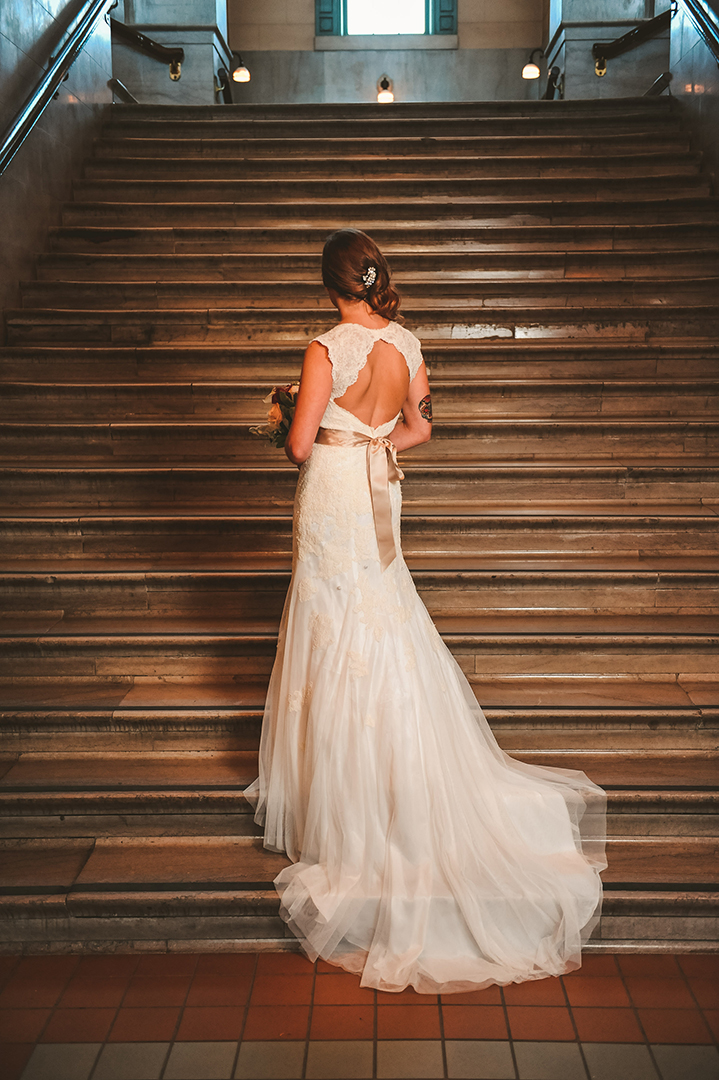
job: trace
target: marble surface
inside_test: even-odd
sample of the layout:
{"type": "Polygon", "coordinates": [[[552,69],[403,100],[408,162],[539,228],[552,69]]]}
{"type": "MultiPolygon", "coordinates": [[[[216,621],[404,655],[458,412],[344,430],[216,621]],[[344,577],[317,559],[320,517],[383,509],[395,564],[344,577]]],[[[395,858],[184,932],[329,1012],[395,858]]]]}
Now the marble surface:
{"type": "Polygon", "coordinates": [[[227,0],[121,0],[112,17],[128,25],[138,27],[151,38],[166,46],[184,48],[185,56],[181,66],[181,78],[176,81],[170,80],[168,65],[157,61],[115,39],[112,44],[113,73],[141,104],[184,105],[213,105],[219,103],[214,89],[218,68],[228,66],[230,59],[222,42],[227,39],[227,0]]]}
{"type": "Polygon", "coordinates": [[[218,68],[228,66],[228,59],[213,26],[208,26],[202,29],[173,31],[150,27],[142,31],[168,47],[182,47],[185,53],[181,68],[181,78],[177,82],[170,79],[168,65],[154,60],[117,40],[113,42],[112,51],[114,75],[124,84],[140,104],[181,105],[210,105],[221,104],[214,90],[218,68]]]}
{"type": "Polygon", "coordinates": [[[243,58],[253,75],[250,83],[232,86],[235,103],[375,102],[377,80],[385,73],[392,79],[396,101],[456,101],[529,99],[532,85],[521,78],[521,68],[526,59],[526,48],[462,48],[458,50],[352,51],[252,50],[245,50],[243,45],[243,58]]]}
{"type": "MultiPolygon", "coordinates": [[[[109,27],[102,20],[62,85],[57,99],[52,101],[0,181],[0,213],[3,223],[3,257],[0,267],[0,310],[18,303],[18,280],[32,276],[36,252],[45,246],[47,228],[59,221],[61,203],[70,197],[72,179],[78,175],[82,157],[99,124],[102,108],[112,100],[107,81],[112,75],[109,27]]],[[[48,57],[61,39],[77,4],[64,0],[4,0],[0,7],[0,126],[9,125],[47,63],[48,57]]]]}

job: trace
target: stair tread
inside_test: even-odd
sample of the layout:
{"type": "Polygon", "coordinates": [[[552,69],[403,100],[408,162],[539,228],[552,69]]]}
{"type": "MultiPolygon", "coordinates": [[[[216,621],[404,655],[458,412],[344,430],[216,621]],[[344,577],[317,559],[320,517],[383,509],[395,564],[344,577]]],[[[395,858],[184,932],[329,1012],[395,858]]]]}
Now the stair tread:
{"type": "MultiPolygon", "coordinates": [[[[653,417],[637,416],[631,413],[606,416],[567,415],[554,417],[520,415],[508,417],[484,416],[480,418],[460,416],[434,423],[435,438],[444,431],[459,432],[467,428],[499,427],[506,425],[513,427],[589,427],[630,426],[648,429],[663,427],[677,428],[686,426],[701,427],[716,424],[719,420],[719,412],[703,416],[681,415],[653,417]]],[[[252,420],[211,419],[184,416],[170,419],[159,417],[102,421],[81,419],[61,420],[0,420],[0,429],[26,428],[30,429],[59,430],[85,429],[89,432],[105,430],[109,426],[116,430],[149,428],[215,429],[247,430],[252,420]]],[[[262,409],[258,406],[258,417],[263,420],[262,409]]]]}
{"type": "MultiPolygon", "coordinates": [[[[404,558],[414,573],[449,572],[541,572],[551,574],[612,574],[629,576],[663,574],[704,574],[719,571],[719,553],[677,554],[588,554],[581,551],[571,552],[560,545],[555,552],[490,553],[453,551],[447,540],[442,553],[409,550],[405,543],[404,558]]],[[[153,556],[145,553],[105,555],[49,556],[45,552],[34,556],[0,557],[0,575],[37,573],[62,575],[84,573],[91,579],[93,575],[130,573],[216,573],[276,572],[289,574],[291,567],[291,552],[231,552],[206,554],[189,551],[185,553],[164,553],[153,556]]]]}
{"type": "MultiPolygon", "coordinates": [[[[611,637],[655,635],[665,638],[702,635],[715,636],[719,630],[716,616],[709,614],[624,614],[541,612],[526,609],[520,612],[499,611],[489,614],[435,616],[433,622],[444,635],[485,636],[491,635],[512,636],[557,635],[611,637]]],[[[0,616],[0,633],[13,635],[42,632],[57,636],[102,636],[207,635],[228,634],[235,638],[249,636],[276,636],[278,619],[246,616],[232,617],[219,612],[209,616],[147,613],[114,615],[69,615],[61,611],[39,612],[6,612],[0,616]]]]}
{"type": "MultiPolygon", "coordinates": [[[[7,679],[0,678],[4,711],[41,707],[58,709],[123,707],[128,708],[192,708],[261,709],[264,705],[268,679],[253,681],[243,678],[214,678],[201,680],[187,676],[153,677],[148,675],[135,678],[131,676],[7,679]]],[[[611,675],[469,675],[470,682],[481,704],[488,707],[573,708],[716,708],[719,704],[719,675],[689,673],[678,680],[674,675],[660,679],[656,674],[615,676],[611,675]]]]}
{"type": "MultiPolygon", "coordinates": [[[[476,553],[444,552],[435,556],[421,552],[404,552],[407,564],[414,573],[449,572],[541,572],[549,574],[570,573],[575,576],[582,574],[592,581],[591,574],[599,573],[629,576],[677,573],[684,575],[705,575],[719,570],[719,555],[703,554],[679,556],[647,555],[641,558],[604,556],[588,557],[579,551],[573,556],[562,552],[515,555],[499,553],[485,556],[476,553]]],[[[42,556],[0,559],[0,574],[33,574],[41,565],[44,574],[86,573],[90,581],[94,575],[110,573],[178,573],[199,571],[203,573],[262,572],[290,572],[291,553],[244,555],[217,554],[204,556],[193,552],[182,554],[152,557],[142,553],[135,556],[78,557],[54,561],[42,556]]]]}
{"type": "MultiPolygon", "coordinates": [[[[19,789],[42,791],[95,789],[112,792],[127,789],[151,790],[220,789],[234,795],[257,776],[257,754],[251,751],[191,752],[143,752],[138,754],[105,752],[65,753],[22,753],[13,761],[1,762],[0,793],[19,789]]],[[[543,766],[576,769],[586,772],[593,781],[606,787],[647,789],[698,788],[719,788],[719,750],[674,750],[661,752],[616,750],[609,752],[569,750],[558,752],[524,750],[511,753],[516,759],[543,766]]]]}
{"type": "MultiPolygon", "coordinates": [[[[250,837],[123,837],[99,838],[92,840],[22,842],[18,845],[0,841],[5,871],[4,891],[31,890],[39,885],[77,892],[116,889],[129,886],[141,889],[164,884],[198,889],[250,882],[267,886],[289,862],[286,856],[262,850],[260,839],[250,837]]],[[[608,848],[610,866],[604,877],[607,882],[631,882],[634,887],[652,883],[683,885],[690,888],[695,883],[715,884],[719,879],[719,862],[716,858],[718,841],[711,838],[609,839],[608,848]]]]}
{"type": "MultiPolygon", "coordinates": [[[[418,499],[402,507],[403,518],[409,523],[426,518],[428,522],[450,526],[455,523],[480,525],[485,528],[495,524],[518,524],[536,523],[548,517],[559,522],[565,520],[577,525],[620,521],[626,519],[634,525],[657,518],[684,523],[688,517],[713,523],[717,513],[707,504],[678,500],[674,501],[630,503],[622,500],[614,502],[578,499],[574,501],[535,502],[479,503],[469,508],[460,503],[428,504],[424,507],[418,499]]],[[[117,506],[91,511],[68,503],[61,513],[51,515],[43,505],[25,507],[19,512],[12,507],[0,508],[0,517],[6,528],[15,525],[21,528],[56,528],[58,524],[80,522],[87,528],[145,526],[153,531],[165,525],[173,528],[206,525],[218,529],[244,523],[259,523],[268,528],[279,523],[292,523],[291,508],[274,512],[233,507],[213,513],[191,512],[180,506],[164,507],[161,512],[136,510],[128,512],[117,506]]]]}
{"type": "MultiPolygon", "coordinates": [[[[166,777],[158,766],[156,777],[151,773],[114,780],[111,775],[78,773],[71,777],[58,779],[54,774],[40,775],[28,781],[19,775],[0,785],[0,817],[16,813],[41,817],[46,813],[66,812],[76,814],[116,813],[125,807],[137,813],[149,810],[167,815],[191,812],[199,816],[227,811],[239,816],[252,817],[252,807],[241,794],[249,769],[223,782],[220,778],[166,777]]],[[[707,768],[695,788],[690,776],[674,771],[668,776],[643,773],[641,786],[635,786],[631,777],[607,771],[607,799],[609,812],[663,814],[665,807],[667,813],[718,815],[719,810],[716,769],[706,780],[707,768]]],[[[510,750],[512,758],[533,763],[524,751],[510,750]]],[[[583,763],[579,760],[571,765],[585,771],[583,763]]]]}

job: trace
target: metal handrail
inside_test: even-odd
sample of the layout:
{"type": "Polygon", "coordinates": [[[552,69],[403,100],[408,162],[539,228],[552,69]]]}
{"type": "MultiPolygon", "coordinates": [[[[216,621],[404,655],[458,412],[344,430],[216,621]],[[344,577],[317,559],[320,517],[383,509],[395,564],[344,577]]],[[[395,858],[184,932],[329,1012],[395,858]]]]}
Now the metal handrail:
{"type": "Polygon", "coordinates": [[[682,3],[697,31],[713,55],[719,65],[719,19],[716,14],[708,12],[703,5],[696,0],[681,0],[682,3]]]}
{"type": "Polygon", "coordinates": [[[611,42],[599,42],[592,45],[592,54],[595,61],[595,68],[598,74],[603,74],[606,69],[606,61],[631,50],[669,28],[674,5],[657,16],[642,23],[622,36],[611,42]]]}
{"type": "Polygon", "coordinates": [[[115,4],[117,0],[88,0],[76,19],[74,27],[56,54],[50,58],[48,66],[0,140],[0,176],[5,171],[53,97],[100,20],[115,4]]]}
{"type": "Polygon", "coordinates": [[[171,65],[184,62],[185,56],[184,49],[180,47],[167,47],[157,42],[140,32],[135,28],[110,18],[111,31],[118,39],[150,56],[154,59],[171,65]]]}

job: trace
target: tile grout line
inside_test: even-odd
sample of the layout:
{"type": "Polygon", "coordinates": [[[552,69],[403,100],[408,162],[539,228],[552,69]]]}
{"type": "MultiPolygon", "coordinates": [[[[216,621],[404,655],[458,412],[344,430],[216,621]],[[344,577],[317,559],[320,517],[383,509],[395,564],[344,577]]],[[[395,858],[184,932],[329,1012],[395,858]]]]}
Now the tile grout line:
{"type": "Polygon", "coordinates": [[[515,1076],[515,1080],[519,1077],[519,1070],[514,1045],[514,1041],[511,1030],[507,1005],[504,992],[504,988],[500,984],[499,988],[501,1001],[507,1033],[507,1040],[511,1055],[515,1076]]]}
{"type": "Polygon", "coordinates": [[[572,1026],[575,1033],[576,1041],[587,1078],[591,1078],[591,1073],[586,1059],[582,1042],[579,1036],[576,1022],[571,1004],[563,976],[559,980],[566,1003],[566,1007],[572,1026]]]}
{"type": "Polygon", "coordinates": [[[137,957],[134,968],[127,979],[126,985],[121,997],[120,1001],[116,1007],[114,1016],[101,1045],[100,1051],[96,1059],[88,1076],[88,1080],[92,1080],[98,1065],[100,1056],[108,1042],[110,1036],[119,1014],[121,1008],[129,989],[130,984],[139,964],[139,957],[137,957]]]}
{"type": "Polygon", "coordinates": [[[437,998],[437,1004],[439,1017],[440,1039],[440,1044],[443,1066],[443,1075],[446,1079],[449,1075],[448,1070],[448,1062],[445,1042],[444,1021],[442,996],[438,993],[437,998]]]}
{"type": "Polygon", "coordinates": [[[317,976],[317,959],[313,962],[312,981],[312,986],[308,1013],[308,1017],[305,1040],[305,1045],[301,1073],[303,1080],[306,1074],[310,1047],[310,1037],[313,1014],[314,1002],[314,998],[317,976]]]}
{"type": "MultiPolygon", "coordinates": [[[[169,1059],[175,1045],[175,1041],[181,1025],[186,1004],[198,967],[198,958],[196,955],[194,966],[192,970],[183,1002],[178,1012],[178,1016],[173,1034],[170,1038],[167,1053],[159,1074],[159,1080],[163,1078],[167,1067],[169,1063],[169,1059]]],[[[192,954],[170,953],[164,955],[190,955],[192,954]]]]}
{"type": "Polygon", "coordinates": [[[642,1034],[652,1062],[658,1077],[662,1080],[663,1076],[655,1057],[652,1047],[640,1017],[638,1008],[635,1004],[629,988],[626,982],[626,977],[619,958],[616,958],[617,967],[619,971],[623,986],[628,998],[637,1023],[642,1034]]]}
{"type": "MultiPolygon", "coordinates": [[[[60,1000],[66,991],[69,984],[71,982],[80,966],[80,957],[73,970],[69,975],[60,993],[54,1003],[49,1010],[49,1014],[46,1021],[34,1042],[32,1053],[34,1052],[35,1047],[41,1044],[41,1040],[44,1033],[47,1029],[59,1005],[60,1000]]],[[[22,957],[19,962],[14,970],[19,970],[21,965],[22,957]]],[[[97,1058],[93,1068],[93,1072],[97,1062],[97,1058]]]]}
{"type": "Polygon", "coordinates": [[[231,1071],[231,1080],[235,1077],[239,1066],[239,1058],[242,1046],[249,1013],[250,1003],[254,987],[255,978],[258,966],[258,954],[255,954],[254,965],[252,971],[248,993],[244,1008],[243,1017],[238,1040],[237,1046],[233,1060],[231,1071]]]}
{"type": "Polygon", "coordinates": [[[691,996],[696,1005],[696,1008],[712,1038],[712,1042],[715,1047],[719,1043],[719,1039],[711,1026],[708,1022],[704,1014],[704,1010],[698,1000],[686,972],[684,972],[681,962],[677,960],[678,966],[691,996]]]}
{"type": "Polygon", "coordinates": [[[378,1009],[377,990],[373,987],[373,1027],[372,1050],[372,1074],[373,1080],[376,1080],[378,1072],[378,1009]]]}

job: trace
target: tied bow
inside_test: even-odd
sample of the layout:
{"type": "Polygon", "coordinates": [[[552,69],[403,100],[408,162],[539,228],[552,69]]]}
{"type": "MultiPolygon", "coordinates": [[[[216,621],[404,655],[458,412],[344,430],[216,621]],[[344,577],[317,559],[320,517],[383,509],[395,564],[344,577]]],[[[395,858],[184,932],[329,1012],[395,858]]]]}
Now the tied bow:
{"type": "Polygon", "coordinates": [[[315,441],[319,444],[350,447],[366,446],[367,469],[376,535],[382,572],[396,559],[396,548],[392,524],[389,483],[404,480],[404,475],[397,462],[397,449],[391,441],[384,437],[371,437],[361,433],[325,428],[320,428],[315,441]]]}

